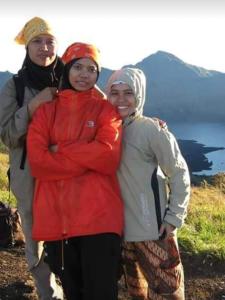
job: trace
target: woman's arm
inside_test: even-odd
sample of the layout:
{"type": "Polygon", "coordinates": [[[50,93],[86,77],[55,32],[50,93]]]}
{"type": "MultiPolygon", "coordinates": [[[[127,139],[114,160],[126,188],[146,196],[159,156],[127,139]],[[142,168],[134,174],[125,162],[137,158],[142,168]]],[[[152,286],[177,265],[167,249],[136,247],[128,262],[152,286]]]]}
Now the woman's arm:
{"type": "Polygon", "coordinates": [[[28,104],[25,104],[21,107],[18,106],[16,98],[17,97],[15,85],[13,79],[10,79],[2,90],[0,94],[0,135],[2,140],[4,144],[10,148],[22,147],[27,133],[29,123],[32,116],[35,111],[42,103],[47,102],[52,100],[54,95],[56,91],[56,88],[50,88],[48,87],[44,89],[31,99],[28,104]]]}
{"type": "Polygon", "coordinates": [[[120,118],[113,107],[107,101],[103,111],[99,117],[98,124],[98,128],[97,133],[93,141],[89,142],[75,142],[60,144],[58,146],[58,153],[60,153],[72,161],[77,163],[84,168],[86,168],[104,174],[109,175],[116,172],[118,168],[120,162],[121,152],[121,137],[122,123],[120,118]]]}
{"type": "Polygon", "coordinates": [[[29,127],[27,139],[27,146],[28,158],[30,163],[32,175],[36,178],[43,180],[57,180],[69,178],[82,175],[86,170],[77,163],[71,160],[66,157],[61,153],[52,151],[51,146],[50,136],[51,122],[51,115],[52,111],[48,105],[44,105],[38,109],[34,115],[29,127]]]}
{"type": "Polygon", "coordinates": [[[15,85],[13,79],[9,79],[1,91],[0,96],[0,133],[1,139],[4,144],[10,148],[14,148],[16,147],[23,146],[24,138],[27,132],[28,125],[29,121],[29,117],[28,110],[26,105],[20,108],[18,106],[16,98],[16,94],[15,85]]]}
{"type": "Polygon", "coordinates": [[[189,171],[186,163],[182,155],[176,140],[172,133],[171,133],[166,129],[161,128],[159,125],[155,125],[153,130],[149,142],[151,148],[155,154],[157,159],[158,163],[165,174],[168,178],[169,182],[170,190],[168,209],[164,218],[165,222],[177,228],[182,225],[185,217],[190,196],[190,180],[189,171]]]}
{"type": "Polygon", "coordinates": [[[97,133],[94,140],[90,142],[81,141],[58,143],[60,144],[54,145],[56,151],[52,151],[51,144],[49,137],[49,129],[51,125],[47,122],[52,118],[46,110],[47,106],[41,107],[34,116],[29,128],[27,143],[28,151],[28,156],[31,166],[32,174],[33,176],[42,180],[56,180],[71,177],[78,176],[89,170],[93,170],[108,175],[116,172],[119,165],[121,153],[121,121],[118,116],[113,107],[107,103],[104,110],[99,117],[97,133]]]}

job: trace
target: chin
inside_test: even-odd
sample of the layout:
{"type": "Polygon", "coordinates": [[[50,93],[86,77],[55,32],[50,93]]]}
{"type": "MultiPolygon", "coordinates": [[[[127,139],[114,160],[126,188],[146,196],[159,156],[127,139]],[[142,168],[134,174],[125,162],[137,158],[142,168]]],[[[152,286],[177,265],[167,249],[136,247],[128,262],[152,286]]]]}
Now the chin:
{"type": "Polygon", "coordinates": [[[121,118],[124,119],[129,116],[129,113],[118,110],[118,112],[121,118]]]}
{"type": "Polygon", "coordinates": [[[128,114],[123,114],[119,113],[121,118],[124,119],[128,117],[128,114]]]}
{"type": "Polygon", "coordinates": [[[88,86],[85,87],[81,86],[83,87],[77,86],[75,87],[74,85],[74,87],[76,90],[81,92],[89,90],[91,87],[86,87],[88,86]]]}
{"type": "Polygon", "coordinates": [[[54,60],[47,59],[43,61],[42,61],[40,65],[46,67],[52,64],[54,60]]]}

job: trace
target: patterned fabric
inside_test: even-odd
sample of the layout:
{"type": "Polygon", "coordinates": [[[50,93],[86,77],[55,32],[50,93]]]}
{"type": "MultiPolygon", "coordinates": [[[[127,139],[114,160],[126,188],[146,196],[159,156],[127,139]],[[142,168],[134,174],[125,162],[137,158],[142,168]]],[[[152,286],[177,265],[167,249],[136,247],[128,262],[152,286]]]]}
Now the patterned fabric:
{"type": "Polygon", "coordinates": [[[19,44],[27,46],[30,41],[35,37],[42,34],[48,34],[52,36],[54,36],[52,29],[47,21],[38,17],[34,17],[25,24],[23,28],[18,34],[15,39],[15,41],[19,44]]]}
{"type": "Polygon", "coordinates": [[[91,58],[96,63],[98,67],[98,71],[100,71],[100,52],[97,48],[96,46],[88,44],[82,43],[73,43],[68,47],[62,57],[62,61],[66,64],[75,59],[84,58],[91,58]]]}
{"type": "Polygon", "coordinates": [[[136,242],[125,242],[124,245],[124,253],[123,251],[126,273],[126,277],[129,293],[133,300],[164,300],[168,299],[173,300],[184,300],[183,268],[180,259],[175,237],[171,237],[169,240],[136,242]]]}

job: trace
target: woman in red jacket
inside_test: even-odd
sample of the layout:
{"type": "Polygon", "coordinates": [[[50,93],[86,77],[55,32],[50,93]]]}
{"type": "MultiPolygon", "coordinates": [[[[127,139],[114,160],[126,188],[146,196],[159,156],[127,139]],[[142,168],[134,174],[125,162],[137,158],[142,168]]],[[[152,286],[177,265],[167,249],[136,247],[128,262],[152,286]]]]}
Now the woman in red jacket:
{"type": "Polygon", "coordinates": [[[100,71],[99,52],[95,46],[81,43],[75,43],[68,47],[62,58],[65,64],[60,91],[53,101],[40,107],[34,115],[29,128],[27,143],[28,147],[28,157],[30,162],[32,174],[36,179],[36,184],[33,209],[34,218],[33,229],[33,239],[45,241],[46,259],[52,270],[60,277],[67,300],[117,300],[117,276],[120,253],[120,238],[123,226],[123,209],[116,172],[119,165],[121,149],[121,120],[115,109],[109,102],[104,100],[104,96],[95,85],[100,71]]]}

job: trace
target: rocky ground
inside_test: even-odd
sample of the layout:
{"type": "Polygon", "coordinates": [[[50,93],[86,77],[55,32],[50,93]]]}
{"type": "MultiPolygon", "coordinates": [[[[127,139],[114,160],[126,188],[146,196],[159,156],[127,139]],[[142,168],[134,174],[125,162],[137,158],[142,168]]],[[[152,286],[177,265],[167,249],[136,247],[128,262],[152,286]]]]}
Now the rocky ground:
{"type": "MultiPolygon", "coordinates": [[[[208,255],[206,258],[198,257],[191,257],[181,252],[186,278],[186,300],[225,300],[222,296],[225,292],[225,262],[218,262],[208,255]]],[[[26,264],[24,256],[24,248],[20,247],[8,249],[0,248],[0,300],[37,300],[33,283],[32,278],[26,268],[26,264]]],[[[120,283],[120,289],[119,300],[128,300],[128,297],[122,281],[120,283]]]]}

